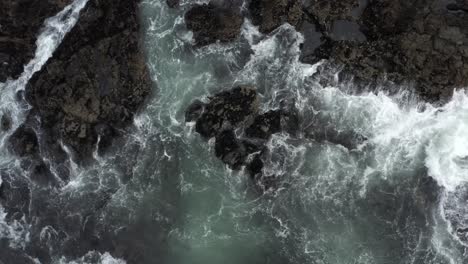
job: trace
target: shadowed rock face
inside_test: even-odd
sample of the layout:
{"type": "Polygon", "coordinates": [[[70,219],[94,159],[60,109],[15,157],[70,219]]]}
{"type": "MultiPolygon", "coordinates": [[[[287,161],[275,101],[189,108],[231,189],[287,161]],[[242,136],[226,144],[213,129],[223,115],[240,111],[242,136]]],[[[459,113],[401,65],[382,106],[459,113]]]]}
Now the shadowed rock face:
{"type": "Polygon", "coordinates": [[[23,66],[33,58],[36,47],[35,42],[40,29],[45,19],[54,15],[71,2],[71,0],[1,0],[0,9],[0,82],[4,82],[8,78],[16,79],[23,71],[23,66]]]}
{"type": "Polygon", "coordinates": [[[77,161],[84,161],[91,156],[101,130],[95,128],[100,124],[104,124],[113,128],[122,128],[131,123],[134,114],[143,104],[150,91],[151,83],[143,55],[139,48],[139,27],[137,15],[137,1],[104,1],[90,0],[85,8],[81,13],[78,23],[65,38],[55,53],[42,70],[34,75],[26,89],[26,99],[33,107],[31,114],[39,116],[42,121],[41,127],[50,141],[46,145],[53,145],[54,141],[61,140],[72,149],[77,161]]]}
{"type": "Polygon", "coordinates": [[[207,45],[218,41],[222,42],[226,42],[234,40],[240,35],[240,31],[243,21],[242,17],[239,10],[232,8],[227,8],[224,6],[215,5],[213,2],[209,4],[195,5],[185,15],[186,26],[189,30],[193,31],[195,43],[200,46],[207,45]]]}

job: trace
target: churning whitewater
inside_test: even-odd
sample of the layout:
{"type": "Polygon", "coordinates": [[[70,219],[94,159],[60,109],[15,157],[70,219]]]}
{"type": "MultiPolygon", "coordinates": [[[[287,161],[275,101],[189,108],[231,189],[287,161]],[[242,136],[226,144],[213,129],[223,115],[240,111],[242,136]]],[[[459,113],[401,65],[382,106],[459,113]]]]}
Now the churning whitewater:
{"type": "MultiPolygon", "coordinates": [[[[214,44],[201,48],[192,48],[192,35],[183,24],[183,13],[191,1],[182,1],[180,10],[169,9],[163,0],[144,0],[141,5],[144,39],[148,63],[157,88],[147,106],[135,119],[134,126],[124,133],[122,141],[104,156],[95,155],[93,165],[83,168],[70,161],[72,174],[69,182],[63,184],[45,198],[55,200],[62,218],[86,229],[86,218],[95,207],[99,222],[95,224],[98,234],[126,232],[125,238],[138,248],[153,248],[152,252],[143,252],[145,263],[187,264],[208,263],[266,263],[270,264],[303,263],[343,264],[347,263],[380,264],[396,263],[459,264],[468,262],[468,210],[465,205],[468,198],[468,94],[462,89],[455,91],[452,100],[443,106],[433,106],[404,91],[391,95],[384,92],[384,87],[376,87],[375,92],[355,92],[352,83],[339,83],[337,79],[330,80],[319,71],[327,61],[312,65],[299,63],[300,48],[303,38],[292,26],[285,24],[269,35],[263,35],[248,20],[244,21],[241,38],[230,44],[214,44]],[[193,124],[184,122],[184,112],[193,100],[201,99],[239,84],[253,85],[261,95],[261,107],[266,111],[280,108],[281,102],[288,101],[299,110],[301,133],[295,137],[285,134],[275,134],[267,143],[269,149],[263,170],[266,175],[277,175],[278,187],[260,195],[254,191],[249,177],[242,172],[229,170],[213,153],[213,142],[205,142],[193,129],[193,124]]],[[[47,226],[39,230],[36,226],[41,219],[34,218],[8,219],[4,209],[0,207],[0,235],[13,249],[34,252],[30,237],[39,236],[42,245],[54,254],[52,263],[91,263],[122,264],[124,260],[98,248],[78,258],[68,256],[64,245],[75,235],[47,226]]],[[[76,22],[80,11],[86,4],[86,0],[76,0],[56,16],[47,20],[38,38],[36,56],[27,66],[20,79],[1,84],[0,109],[13,117],[15,127],[21,124],[28,104],[16,101],[16,94],[23,89],[33,74],[40,69],[76,22]]],[[[5,142],[7,135],[1,135],[0,170],[15,175],[27,175],[8,152],[5,142]]]]}

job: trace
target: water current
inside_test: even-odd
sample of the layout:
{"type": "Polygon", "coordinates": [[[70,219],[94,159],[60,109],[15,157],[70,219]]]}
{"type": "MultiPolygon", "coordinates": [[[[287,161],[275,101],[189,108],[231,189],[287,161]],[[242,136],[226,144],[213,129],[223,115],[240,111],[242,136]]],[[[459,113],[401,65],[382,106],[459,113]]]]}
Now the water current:
{"type": "MultiPolygon", "coordinates": [[[[317,70],[326,62],[310,65],[299,63],[300,48],[303,38],[292,26],[285,24],[269,35],[262,35],[248,20],[244,21],[241,38],[229,44],[215,44],[193,49],[191,33],[184,28],[183,14],[193,1],[182,1],[180,9],[169,9],[163,0],[144,0],[141,5],[142,36],[152,77],[155,83],[153,97],[135,119],[134,126],[128,130],[119,144],[104,157],[96,155],[94,165],[84,168],[70,162],[72,169],[71,180],[46,197],[55,200],[64,219],[82,218],[92,210],[99,221],[97,228],[126,232],[129,243],[141,249],[144,263],[191,264],[222,263],[229,264],[252,263],[285,264],[289,263],[358,264],[420,263],[429,264],[468,264],[468,111],[468,96],[464,90],[456,90],[450,102],[442,106],[435,106],[422,102],[404,90],[390,96],[377,87],[371,92],[356,92],[351,82],[328,81],[317,70]],[[280,101],[288,100],[298,109],[301,119],[299,136],[276,134],[267,142],[270,152],[265,158],[264,174],[278,176],[278,187],[260,195],[244,171],[232,171],[214,156],[213,141],[204,141],[184,119],[185,108],[196,98],[207,100],[207,96],[238,84],[249,84],[257,87],[263,111],[280,108],[280,101]],[[320,140],[322,134],[329,134],[337,140],[320,140]],[[97,206],[102,200],[106,201],[104,206],[97,206]]],[[[46,227],[35,227],[36,222],[26,219],[7,221],[5,212],[0,209],[0,236],[9,241],[11,248],[26,249],[33,232],[41,233],[41,240],[55,254],[52,263],[125,263],[124,257],[112,256],[107,252],[91,251],[78,258],[66,257],[56,230],[46,227]]],[[[1,109],[16,109],[19,118],[25,106],[3,96],[4,91],[23,89],[29,77],[43,65],[61,38],[39,35],[36,57],[20,79],[3,85],[1,109]],[[48,55],[40,50],[44,44],[48,55]]],[[[18,171],[16,159],[10,156],[2,143],[0,162],[2,170],[18,171]]],[[[76,15],[69,15],[65,25],[54,26],[53,19],[46,21],[46,28],[58,28],[60,37],[75,23],[76,15]]],[[[77,14],[86,1],[77,0],[70,8],[77,14]]]]}

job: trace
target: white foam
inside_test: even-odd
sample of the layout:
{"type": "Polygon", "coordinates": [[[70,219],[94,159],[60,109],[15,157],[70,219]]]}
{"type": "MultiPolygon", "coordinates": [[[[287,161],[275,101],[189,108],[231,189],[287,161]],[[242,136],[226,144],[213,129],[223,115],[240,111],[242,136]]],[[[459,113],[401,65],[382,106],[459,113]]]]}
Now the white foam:
{"type": "Polygon", "coordinates": [[[114,258],[111,254],[107,252],[103,253],[100,253],[96,251],[90,251],[84,256],[78,259],[72,260],[68,260],[64,257],[63,257],[59,260],[53,263],[58,264],[126,264],[126,261],[122,260],[123,259],[114,258]]]}
{"type": "Polygon", "coordinates": [[[36,41],[36,49],[34,58],[24,67],[24,71],[18,79],[14,80],[10,80],[3,84],[0,84],[0,88],[2,95],[0,98],[0,109],[5,113],[9,113],[13,122],[13,128],[17,127],[24,117],[25,105],[22,105],[17,101],[16,96],[18,92],[23,90],[34,73],[38,72],[53,54],[53,53],[62,41],[65,36],[74,26],[78,20],[80,11],[84,8],[88,0],[75,0],[74,2],[67,6],[55,16],[47,19],[44,24],[36,41]]]}
{"type": "Polygon", "coordinates": [[[7,221],[7,214],[4,209],[5,208],[0,207],[0,238],[9,240],[9,246],[13,248],[20,249],[24,249],[26,245],[29,241],[29,231],[30,225],[26,223],[26,221],[24,217],[18,220],[7,221]]]}
{"type": "MultiPolygon", "coordinates": [[[[76,0],[67,6],[55,16],[47,19],[44,23],[36,42],[36,46],[35,57],[24,67],[24,71],[18,79],[14,80],[9,80],[5,83],[0,83],[0,113],[6,113],[12,118],[12,129],[9,131],[14,131],[22,122],[24,118],[24,112],[29,107],[18,101],[16,97],[18,92],[24,90],[28,82],[34,74],[41,69],[62,41],[64,37],[73,27],[76,23],[79,17],[79,13],[84,7],[88,0],[76,0]]],[[[29,234],[30,224],[28,224],[24,216],[20,220],[7,221],[5,209],[0,206],[0,238],[7,239],[12,248],[24,248],[29,241],[29,234]]],[[[8,135],[4,132],[0,138],[0,144],[1,162],[9,167],[18,167],[19,161],[8,155],[5,149],[5,140],[8,135]]],[[[0,177],[0,187],[3,181],[0,177]]]]}

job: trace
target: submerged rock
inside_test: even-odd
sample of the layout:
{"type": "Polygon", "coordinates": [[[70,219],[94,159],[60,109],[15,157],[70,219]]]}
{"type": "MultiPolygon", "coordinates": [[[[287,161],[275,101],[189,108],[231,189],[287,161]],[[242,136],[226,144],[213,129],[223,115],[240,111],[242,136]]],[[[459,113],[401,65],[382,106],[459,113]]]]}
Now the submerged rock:
{"type": "Polygon", "coordinates": [[[240,10],[230,8],[226,8],[223,6],[218,6],[212,3],[208,4],[194,5],[185,15],[185,20],[187,28],[193,32],[193,36],[196,45],[202,46],[214,43],[218,41],[223,42],[231,41],[237,38],[240,34],[241,27],[243,22],[243,18],[240,13],[240,10]]]}
{"type": "Polygon", "coordinates": [[[56,136],[55,140],[60,140],[72,150],[75,159],[80,162],[91,159],[98,138],[95,128],[98,124],[106,124],[115,128],[123,128],[131,123],[134,115],[144,103],[151,90],[151,83],[143,54],[140,50],[139,35],[139,23],[137,15],[138,1],[102,1],[90,0],[81,12],[80,17],[75,27],[70,31],[52,57],[39,73],[35,74],[26,88],[26,99],[33,107],[33,114],[39,116],[42,121],[41,129],[44,133],[56,136]]]}

